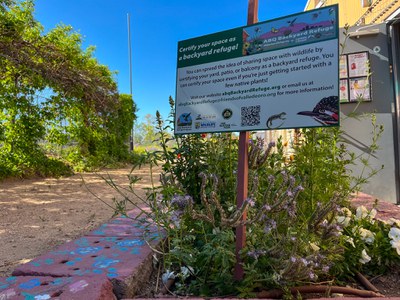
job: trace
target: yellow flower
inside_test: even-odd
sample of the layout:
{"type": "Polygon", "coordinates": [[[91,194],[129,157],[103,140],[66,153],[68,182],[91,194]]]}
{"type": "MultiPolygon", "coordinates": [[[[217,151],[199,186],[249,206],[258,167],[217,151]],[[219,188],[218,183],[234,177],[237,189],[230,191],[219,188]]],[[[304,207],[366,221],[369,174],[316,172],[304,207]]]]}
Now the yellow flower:
{"type": "Polygon", "coordinates": [[[319,248],[315,243],[310,242],[310,246],[312,250],[316,252],[320,250],[320,246],[319,248]]]}

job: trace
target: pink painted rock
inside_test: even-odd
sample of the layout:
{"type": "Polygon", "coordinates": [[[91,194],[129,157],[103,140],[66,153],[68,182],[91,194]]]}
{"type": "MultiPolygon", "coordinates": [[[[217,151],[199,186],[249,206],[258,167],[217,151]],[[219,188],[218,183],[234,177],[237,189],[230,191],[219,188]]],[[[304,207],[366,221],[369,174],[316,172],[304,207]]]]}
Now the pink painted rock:
{"type": "MultiPolygon", "coordinates": [[[[36,258],[29,262],[16,268],[11,275],[16,276],[52,276],[56,277],[87,276],[103,275],[109,278],[113,284],[117,297],[133,297],[142,283],[148,280],[152,270],[152,251],[143,239],[135,237],[130,238],[124,237],[94,237],[86,236],[60,246],[56,249],[36,258]]],[[[157,244],[159,240],[153,240],[153,245],[157,244]]]]}
{"type": "Polygon", "coordinates": [[[154,225],[149,225],[145,223],[141,223],[135,220],[133,220],[127,217],[118,217],[108,222],[103,224],[94,230],[86,234],[86,236],[97,236],[120,237],[133,237],[150,239],[158,236],[159,229],[154,225]]]}
{"type": "Polygon", "coordinates": [[[81,299],[106,300],[110,300],[117,299],[113,292],[113,286],[110,280],[105,276],[83,277],[60,277],[56,278],[52,277],[42,277],[22,276],[20,277],[16,277],[0,278],[0,300],[7,299],[20,300],[33,299],[37,300],[58,299],[62,300],[81,299]]]}

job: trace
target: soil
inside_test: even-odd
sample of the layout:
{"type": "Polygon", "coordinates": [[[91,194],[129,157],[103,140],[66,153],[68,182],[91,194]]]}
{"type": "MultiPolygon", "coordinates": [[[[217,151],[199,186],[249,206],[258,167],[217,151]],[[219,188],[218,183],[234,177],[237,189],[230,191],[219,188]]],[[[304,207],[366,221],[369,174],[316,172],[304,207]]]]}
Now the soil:
{"type": "MultiPolygon", "coordinates": [[[[124,168],[103,170],[98,173],[89,173],[77,174],[70,177],[60,178],[11,179],[0,182],[0,277],[10,276],[12,271],[15,267],[32,259],[52,249],[61,244],[72,240],[97,227],[111,218],[115,211],[106,204],[113,205],[113,199],[120,199],[118,193],[107,184],[101,176],[110,177],[116,184],[127,187],[128,183],[128,176],[132,170],[129,166],[124,168]],[[101,202],[97,197],[101,198],[105,203],[101,202]]],[[[369,278],[382,294],[388,297],[400,297],[400,270],[393,270],[390,274],[373,278],[369,278]]],[[[141,197],[146,196],[143,188],[151,187],[150,172],[148,167],[142,167],[141,169],[133,170],[132,174],[143,178],[136,185],[136,193],[141,197]]],[[[153,297],[159,294],[159,290],[155,292],[155,285],[162,285],[157,278],[158,270],[154,270],[151,280],[138,294],[143,297],[153,297]]],[[[153,178],[156,182],[159,174],[155,172],[153,178]]],[[[141,201],[137,198],[132,198],[136,201],[141,201]]],[[[354,287],[354,282],[348,285],[354,287]]]]}
{"type": "MultiPolygon", "coordinates": [[[[9,179],[0,182],[0,277],[9,276],[15,267],[28,261],[54,248],[59,245],[74,239],[97,227],[111,218],[114,212],[107,204],[113,206],[113,198],[118,200],[122,197],[113,189],[109,186],[101,176],[110,177],[115,183],[126,187],[129,183],[128,176],[131,171],[131,167],[125,167],[120,169],[111,169],[103,170],[97,173],[84,173],[62,178],[9,179]],[[101,202],[97,197],[101,198],[105,203],[101,202]]],[[[138,196],[145,197],[145,192],[142,188],[151,187],[150,172],[148,167],[142,167],[141,169],[133,170],[132,174],[143,178],[135,185],[138,196]]],[[[155,181],[159,174],[154,174],[155,181]]],[[[132,198],[136,201],[140,199],[132,198]]]]}

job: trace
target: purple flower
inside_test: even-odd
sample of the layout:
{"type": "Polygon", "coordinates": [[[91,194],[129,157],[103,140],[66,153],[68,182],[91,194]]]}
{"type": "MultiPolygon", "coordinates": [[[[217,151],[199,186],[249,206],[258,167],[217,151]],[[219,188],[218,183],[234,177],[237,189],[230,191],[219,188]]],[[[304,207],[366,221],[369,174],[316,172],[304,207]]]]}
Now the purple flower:
{"type": "Polygon", "coordinates": [[[265,228],[264,226],[264,231],[267,235],[269,233],[274,229],[276,229],[276,221],[274,220],[268,220],[266,223],[265,228]]]}
{"type": "Polygon", "coordinates": [[[288,175],[286,171],[284,170],[280,172],[282,173],[281,174],[283,178],[284,182],[287,182],[288,178],[288,175]]]}
{"type": "Polygon", "coordinates": [[[193,204],[193,200],[191,196],[190,195],[186,195],[184,196],[175,194],[172,199],[171,201],[171,205],[175,205],[179,210],[183,210],[188,206],[191,204],[193,204]]]}
{"type": "Polygon", "coordinates": [[[316,278],[316,275],[312,272],[310,270],[309,274],[309,278],[312,280],[316,278]]]}
{"type": "Polygon", "coordinates": [[[271,209],[271,207],[267,204],[266,203],[263,207],[263,210],[268,211],[272,210],[271,209]]]}
{"type": "Polygon", "coordinates": [[[290,186],[293,186],[295,183],[295,177],[294,176],[290,176],[289,178],[290,182],[290,186]]]}
{"type": "Polygon", "coordinates": [[[255,205],[255,200],[251,198],[247,198],[245,201],[248,203],[250,207],[254,207],[255,205]]]}
{"type": "Polygon", "coordinates": [[[298,185],[298,186],[294,188],[293,193],[296,194],[299,192],[303,191],[305,189],[300,185],[298,185]]]}
{"type": "Polygon", "coordinates": [[[302,258],[299,260],[304,264],[302,265],[307,266],[309,263],[306,259],[302,258]]]}
{"type": "Polygon", "coordinates": [[[170,219],[170,220],[175,226],[179,227],[182,214],[182,211],[174,211],[171,216],[170,219]]]}
{"type": "Polygon", "coordinates": [[[248,251],[247,255],[252,258],[255,259],[257,259],[259,257],[257,256],[255,251],[248,251]]]}
{"type": "Polygon", "coordinates": [[[288,207],[288,215],[293,218],[294,217],[296,216],[296,210],[295,203],[292,203],[292,205],[288,207]]]}
{"type": "Polygon", "coordinates": [[[257,145],[259,149],[262,149],[264,144],[264,140],[261,138],[257,138],[257,145]]]}
{"type": "Polygon", "coordinates": [[[271,184],[275,181],[275,177],[273,175],[269,175],[268,178],[268,183],[271,184]]]}
{"type": "Polygon", "coordinates": [[[264,250],[253,250],[255,251],[250,251],[246,254],[250,257],[254,259],[258,259],[258,257],[266,254],[266,251],[264,250]]]}

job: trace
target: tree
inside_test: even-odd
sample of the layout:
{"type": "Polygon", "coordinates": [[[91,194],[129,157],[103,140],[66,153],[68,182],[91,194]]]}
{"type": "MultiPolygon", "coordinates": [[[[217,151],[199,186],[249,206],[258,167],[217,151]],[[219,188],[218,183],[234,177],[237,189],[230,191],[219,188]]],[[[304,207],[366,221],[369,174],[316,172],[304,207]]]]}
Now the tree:
{"type": "Polygon", "coordinates": [[[114,73],[109,70],[107,66],[100,64],[93,56],[94,47],[82,51],[82,37],[69,26],[60,25],[45,34],[42,25],[33,18],[34,5],[32,0],[18,2],[10,0],[0,0],[0,144],[3,150],[0,155],[1,162],[10,170],[21,170],[21,166],[34,171],[42,167],[46,157],[39,142],[47,140],[63,145],[72,138],[78,144],[78,158],[95,157],[95,161],[99,162],[108,155],[115,159],[125,157],[122,140],[127,138],[126,133],[135,118],[135,106],[130,96],[118,94],[117,85],[113,77],[114,73]],[[117,145],[121,145],[121,150],[117,150],[117,145]],[[63,121],[68,126],[61,126],[63,121]]]}
{"type": "Polygon", "coordinates": [[[135,137],[136,143],[137,143],[144,146],[148,146],[153,144],[157,137],[156,129],[155,128],[156,120],[155,116],[154,116],[150,114],[146,114],[143,121],[137,124],[135,128],[135,137]]]}

